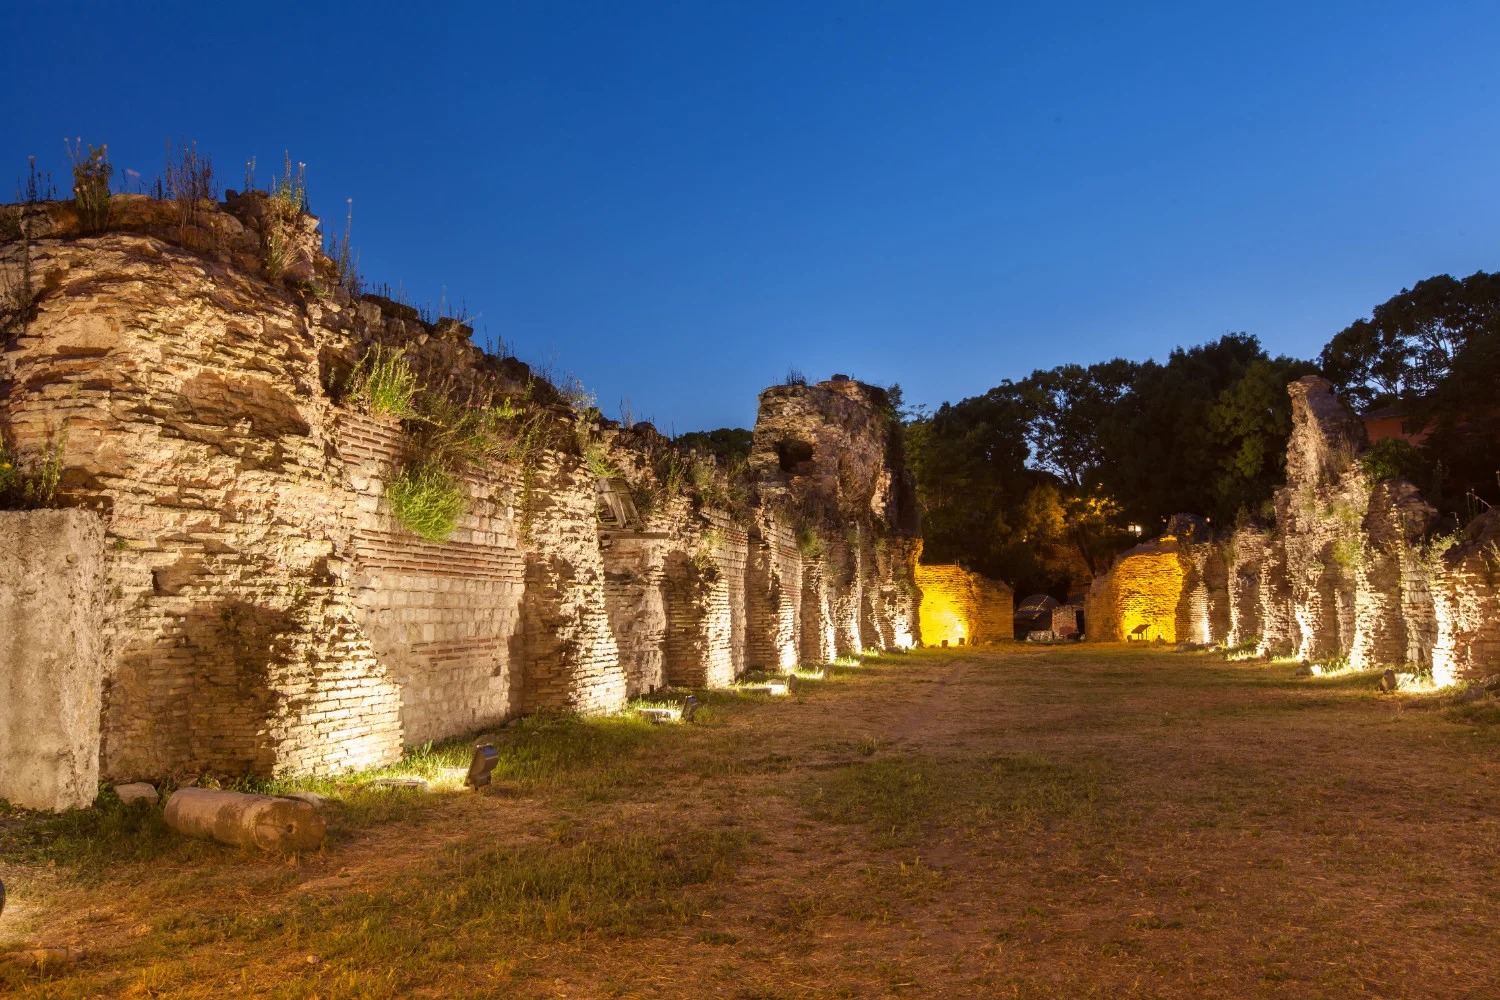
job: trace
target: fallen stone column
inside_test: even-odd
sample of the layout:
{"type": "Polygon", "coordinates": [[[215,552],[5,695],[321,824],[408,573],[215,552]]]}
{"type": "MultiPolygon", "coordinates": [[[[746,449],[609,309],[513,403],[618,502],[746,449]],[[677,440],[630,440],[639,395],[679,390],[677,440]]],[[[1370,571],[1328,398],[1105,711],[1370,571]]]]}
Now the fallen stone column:
{"type": "Polygon", "coordinates": [[[186,836],[218,840],[224,843],[267,850],[310,850],[319,847],[326,833],[326,823],[309,803],[293,799],[198,788],[183,788],[173,793],[165,808],[165,821],[171,829],[186,836]]]}

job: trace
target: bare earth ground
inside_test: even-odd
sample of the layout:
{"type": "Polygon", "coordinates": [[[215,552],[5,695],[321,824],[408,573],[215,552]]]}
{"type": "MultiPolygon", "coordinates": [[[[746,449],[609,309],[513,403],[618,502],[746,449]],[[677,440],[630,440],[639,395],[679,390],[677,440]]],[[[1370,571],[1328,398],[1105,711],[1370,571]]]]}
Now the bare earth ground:
{"type": "Polygon", "coordinates": [[[134,818],[109,837],[44,831],[31,819],[0,830],[0,863],[15,905],[0,920],[0,947],[78,944],[86,957],[55,974],[0,970],[0,991],[28,997],[728,997],[1497,997],[1500,993],[1500,709],[1426,696],[1378,696],[1372,675],[1297,679],[1290,666],[1224,662],[1218,656],[1099,646],[1006,647],[874,658],[782,699],[717,697],[707,720],[689,727],[565,720],[501,735],[509,761],[496,793],[393,794],[385,806],[337,807],[330,844],[317,854],[271,859],[164,835],[156,817],[134,818]]]}

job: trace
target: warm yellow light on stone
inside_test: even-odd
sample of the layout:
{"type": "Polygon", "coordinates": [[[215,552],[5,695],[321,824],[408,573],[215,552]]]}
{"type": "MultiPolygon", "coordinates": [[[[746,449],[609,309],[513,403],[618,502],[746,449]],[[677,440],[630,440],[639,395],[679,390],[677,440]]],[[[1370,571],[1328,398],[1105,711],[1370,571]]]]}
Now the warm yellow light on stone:
{"type": "Polygon", "coordinates": [[[935,565],[917,564],[916,580],[922,595],[919,611],[921,641],[928,646],[953,646],[1008,639],[1012,636],[1013,596],[1007,587],[956,565],[935,565]]]}
{"type": "Polygon", "coordinates": [[[1185,575],[1181,560],[1175,550],[1156,553],[1141,553],[1121,560],[1114,571],[1121,630],[1124,636],[1131,637],[1138,627],[1147,626],[1140,636],[1175,643],[1178,639],[1176,627],[1178,603],[1181,597],[1185,575]]]}

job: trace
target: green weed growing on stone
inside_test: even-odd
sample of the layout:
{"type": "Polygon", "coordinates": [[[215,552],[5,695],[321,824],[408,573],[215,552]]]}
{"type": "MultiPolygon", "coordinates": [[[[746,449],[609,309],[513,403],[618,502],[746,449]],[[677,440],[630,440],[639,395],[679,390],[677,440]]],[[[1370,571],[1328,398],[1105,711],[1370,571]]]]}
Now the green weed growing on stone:
{"type": "Polygon", "coordinates": [[[51,507],[55,504],[62,466],[61,456],[66,437],[65,429],[57,443],[46,448],[38,456],[25,456],[9,448],[0,440],[0,509],[31,509],[51,507]]]}
{"type": "Polygon", "coordinates": [[[376,346],[366,353],[352,375],[349,394],[349,399],[372,416],[408,419],[417,415],[413,402],[420,387],[417,377],[403,351],[376,346]]]}
{"type": "Polygon", "coordinates": [[[290,262],[293,238],[306,204],[305,164],[298,164],[295,174],[288,154],[286,154],[284,175],[275,180],[263,207],[261,223],[262,256],[268,277],[274,280],[280,277],[290,262]]]}
{"type": "Polygon", "coordinates": [[[110,185],[113,174],[113,167],[109,160],[107,144],[96,147],[89,145],[87,155],[83,151],[83,145],[80,137],[71,144],[64,140],[71,160],[74,180],[73,192],[75,204],[81,216],[82,226],[85,231],[96,232],[103,230],[108,225],[110,206],[110,185]]]}
{"type": "Polygon", "coordinates": [[[394,515],[403,526],[419,537],[432,542],[446,542],[456,529],[458,521],[467,507],[467,492],[463,484],[456,476],[432,464],[418,462],[406,465],[385,489],[385,497],[394,515]]]}

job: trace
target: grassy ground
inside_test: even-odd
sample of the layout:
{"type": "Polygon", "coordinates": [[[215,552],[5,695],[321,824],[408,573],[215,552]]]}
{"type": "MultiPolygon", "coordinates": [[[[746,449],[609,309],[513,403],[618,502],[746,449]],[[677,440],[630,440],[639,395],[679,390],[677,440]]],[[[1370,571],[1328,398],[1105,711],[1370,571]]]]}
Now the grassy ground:
{"type": "MultiPolygon", "coordinates": [[[[877,658],[802,683],[791,698],[718,694],[693,726],[546,718],[505,729],[495,792],[352,791],[328,785],[332,834],[321,852],[273,859],[171,836],[155,813],[114,806],[54,821],[0,817],[0,861],[13,901],[0,921],[0,946],[81,945],[86,957],[61,972],[0,971],[0,992],[27,997],[258,997],[330,1000],[395,997],[721,997],[742,1000],[841,997],[1497,997],[1500,984],[1500,709],[1420,695],[1377,695],[1373,675],[1295,678],[1292,668],[1145,649],[1012,646],[877,658]]],[[[440,778],[464,753],[440,747],[410,759],[405,768],[440,778]]]]}

